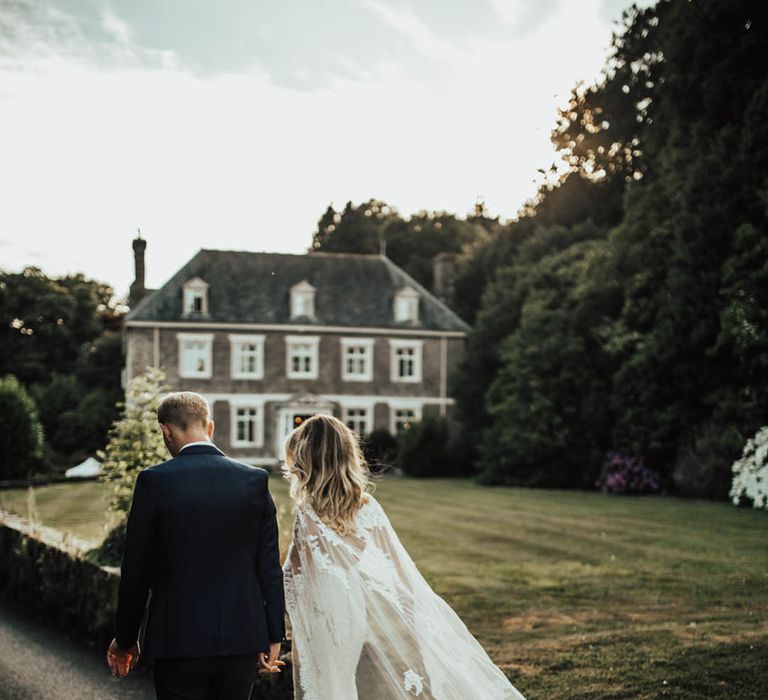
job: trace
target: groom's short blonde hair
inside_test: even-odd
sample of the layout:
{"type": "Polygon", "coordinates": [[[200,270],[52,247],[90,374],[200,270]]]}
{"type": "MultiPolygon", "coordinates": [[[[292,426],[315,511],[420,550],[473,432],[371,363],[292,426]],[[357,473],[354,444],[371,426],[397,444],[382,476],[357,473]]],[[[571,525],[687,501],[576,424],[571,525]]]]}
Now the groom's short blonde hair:
{"type": "Polygon", "coordinates": [[[161,400],[157,412],[157,418],[159,423],[174,425],[182,430],[186,431],[189,427],[199,425],[206,429],[210,420],[210,412],[208,403],[204,397],[194,392],[185,391],[170,393],[161,400]]]}

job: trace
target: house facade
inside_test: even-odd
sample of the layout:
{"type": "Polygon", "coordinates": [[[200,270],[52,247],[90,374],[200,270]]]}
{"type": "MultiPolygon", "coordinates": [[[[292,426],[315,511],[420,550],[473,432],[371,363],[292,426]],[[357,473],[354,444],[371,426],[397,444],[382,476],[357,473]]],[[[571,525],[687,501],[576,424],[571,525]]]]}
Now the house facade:
{"type": "Polygon", "coordinates": [[[288,434],[311,414],[322,413],[339,417],[362,437],[381,427],[396,435],[429,413],[448,415],[454,402],[448,394],[449,378],[462,358],[469,327],[434,294],[428,291],[383,255],[312,253],[299,255],[202,249],[157,291],[143,290],[144,241],[134,243],[137,273],[132,292],[132,308],[125,321],[125,383],[150,367],[161,367],[172,390],[190,390],[205,395],[211,406],[216,426],[215,443],[232,456],[252,464],[274,466],[284,457],[283,444],[288,434]]]}

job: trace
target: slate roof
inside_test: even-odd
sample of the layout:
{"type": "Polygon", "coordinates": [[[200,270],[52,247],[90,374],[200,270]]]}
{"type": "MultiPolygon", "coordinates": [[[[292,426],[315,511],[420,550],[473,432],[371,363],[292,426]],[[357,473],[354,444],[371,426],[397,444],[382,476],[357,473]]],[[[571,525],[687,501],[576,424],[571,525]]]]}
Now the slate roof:
{"type": "Polygon", "coordinates": [[[470,327],[444,304],[385,256],[339,253],[290,254],[202,249],[161,288],[142,299],[128,315],[127,321],[191,321],[204,326],[206,322],[317,325],[407,328],[466,332],[470,327]],[[194,319],[183,315],[182,292],[184,283],[197,275],[209,284],[208,315],[194,319]],[[315,319],[290,320],[290,288],[305,279],[316,288],[315,319]],[[393,307],[394,293],[406,285],[419,292],[419,322],[394,323],[393,307]]]}

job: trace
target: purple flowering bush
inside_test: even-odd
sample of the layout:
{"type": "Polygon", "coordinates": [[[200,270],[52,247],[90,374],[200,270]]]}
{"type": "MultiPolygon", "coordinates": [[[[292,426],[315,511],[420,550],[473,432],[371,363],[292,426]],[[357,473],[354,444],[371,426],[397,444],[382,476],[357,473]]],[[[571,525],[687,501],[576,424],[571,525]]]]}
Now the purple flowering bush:
{"type": "Polygon", "coordinates": [[[604,493],[625,494],[652,494],[662,492],[662,481],[660,475],[654,470],[646,466],[642,457],[625,455],[617,451],[612,451],[607,454],[598,480],[596,484],[604,493]]]}

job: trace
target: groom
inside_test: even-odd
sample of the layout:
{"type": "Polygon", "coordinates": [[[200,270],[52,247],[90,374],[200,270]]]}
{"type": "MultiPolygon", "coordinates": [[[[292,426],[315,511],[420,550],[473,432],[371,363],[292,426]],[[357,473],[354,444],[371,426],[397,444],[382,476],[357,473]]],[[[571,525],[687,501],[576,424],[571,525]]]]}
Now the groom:
{"type": "Polygon", "coordinates": [[[248,700],[257,672],[278,672],[283,662],[277,661],[284,632],[284,598],[275,506],[268,489],[268,472],[228,459],[211,441],[214,426],[205,398],[189,391],[166,395],[158,407],[157,418],[171,459],[139,472],[128,517],[116,616],[116,635],[106,655],[113,674],[126,675],[139,658],[139,630],[149,594],[150,599],[143,654],[152,663],[155,689],[158,700],[204,699],[248,700]]]}

